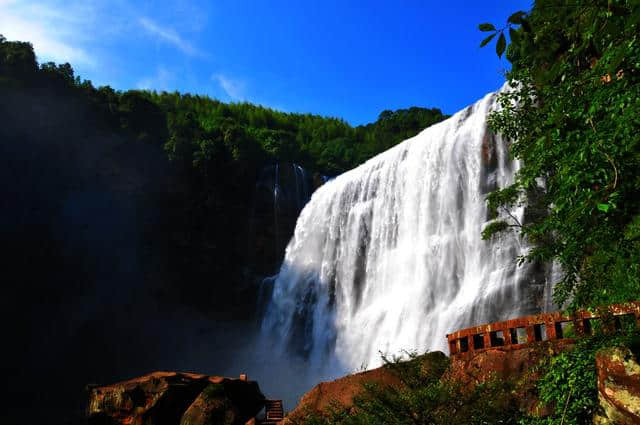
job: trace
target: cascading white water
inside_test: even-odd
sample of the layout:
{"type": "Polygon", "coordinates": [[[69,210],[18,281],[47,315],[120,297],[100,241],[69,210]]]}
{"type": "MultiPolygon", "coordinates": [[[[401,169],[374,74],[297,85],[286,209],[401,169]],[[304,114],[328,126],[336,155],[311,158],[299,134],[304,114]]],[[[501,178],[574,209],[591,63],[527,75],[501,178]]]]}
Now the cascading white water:
{"type": "MultiPolygon", "coordinates": [[[[457,114],[328,182],[316,191],[298,219],[294,235],[288,246],[279,274],[273,281],[272,295],[263,320],[262,333],[280,347],[303,355],[314,365],[334,371],[351,371],[363,365],[373,367],[381,363],[379,351],[391,354],[406,350],[446,350],[446,333],[462,327],[538,312],[542,306],[536,304],[544,285],[535,282],[533,266],[518,267],[514,259],[527,250],[516,234],[506,234],[489,241],[481,241],[481,230],[489,220],[485,199],[487,193],[512,181],[519,164],[509,159],[507,143],[489,132],[486,125],[487,114],[498,107],[494,92],[457,114]]],[[[522,222],[523,212],[522,208],[515,213],[522,222]]]]}

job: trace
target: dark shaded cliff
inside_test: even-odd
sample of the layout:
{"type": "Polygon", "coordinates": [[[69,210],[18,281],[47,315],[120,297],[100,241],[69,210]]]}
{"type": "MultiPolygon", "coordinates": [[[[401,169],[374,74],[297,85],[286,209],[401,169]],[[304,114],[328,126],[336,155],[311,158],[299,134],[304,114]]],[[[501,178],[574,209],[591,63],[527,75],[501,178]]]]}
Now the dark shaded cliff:
{"type": "MultiPolygon", "coordinates": [[[[237,354],[245,349],[256,330],[255,313],[258,282],[276,271],[302,205],[290,202],[298,184],[295,174],[283,172],[277,180],[265,183],[264,170],[275,167],[293,170],[295,161],[305,163],[307,193],[320,183],[320,164],[351,164],[355,159],[334,148],[352,143],[338,135],[341,131],[355,141],[356,130],[340,120],[307,115],[286,114],[248,104],[226,105],[211,99],[175,93],[117,92],[108,87],[97,88],[75,76],[70,65],[38,64],[30,43],[9,42],[0,36],[0,231],[3,244],[3,293],[0,299],[0,320],[6,348],[1,368],[5,381],[0,423],[18,423],[29,410],[31,423],[75,423],[84,421],[85,384],[111,382],[155,370],[192,370],[204,373],[237,375],[243,370],[231,370],[237,354]],[[326,126],[335,132],[317,131],[314,150],[303,150],[304,136],[326,126]],[[334,156],[327,156],[321,140],[333,137],[327,144],[334,156]],[[36,382],[56,383],[51,387],[36,382]],[[274,201],[276,188],[281,196],[274,201]]],[[[396,116],[406,121],[405,132],[424,123],[408,114],[396,116]]],[[[442,114],[416,108],[428,120],[437,120],[442,114]]]]}

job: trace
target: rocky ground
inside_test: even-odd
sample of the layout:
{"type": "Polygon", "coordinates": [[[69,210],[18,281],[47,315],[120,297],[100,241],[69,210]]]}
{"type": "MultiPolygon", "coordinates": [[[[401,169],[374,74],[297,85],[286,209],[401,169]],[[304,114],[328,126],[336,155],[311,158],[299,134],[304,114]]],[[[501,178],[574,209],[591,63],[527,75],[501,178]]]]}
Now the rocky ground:
{"type": "MultiPolygon", "coordinates": [[[[89,388],[88,418],[91,425],[188,425],[243,424],[253,419],[264,406],[265,399],[255,381],[175,372],[156,372],[116,384],[89,388]]],[[[442,373],[443,360],[449,364],[440,379],[459,384],[470,389],[494,379],[516,382],[513,400],[519,408],[541,417],[550,414],[549,408],[538,401],[535,388],[539,373],[535,367],[546,356],[557,354],[563,350],[573,349],[573,345],[560,339],[531,345],[513,350],[496,348],[447,360],[443,353],[435,352],[420,356],[414,360],[420,362],[421,374],[442,373]]],[[[600,350],[597,355],[598,393],[600,407],[594,417],[594,425],[640,424],[640,364],[628,348],[618,347],[600,350]]],[[[392,367],[384,366],[379,368],[346,376],[330,382],[321,382],[302,397],[299,404],[284,420],[283,424],[304,424],[308,414],[323,414],[334,408],[352,409],[354,397],[363,394],[366,383],[381,386],[403,386],[402,381],[392,367]]]]}

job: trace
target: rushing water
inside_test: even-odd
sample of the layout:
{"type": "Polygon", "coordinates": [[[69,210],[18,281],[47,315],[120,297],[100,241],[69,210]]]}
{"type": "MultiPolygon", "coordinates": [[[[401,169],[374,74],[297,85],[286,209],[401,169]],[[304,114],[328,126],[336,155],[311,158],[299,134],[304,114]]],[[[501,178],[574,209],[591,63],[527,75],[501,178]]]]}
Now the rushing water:
{"type": "MultiPolygon", "coordinates": [[[[263,320],[262,333],[276,346],[304,357],[313,365],[333,371],[352,371],[362,366],[373,367],[380,363],[380,351],[391,354],[406,350],[446,350],[445,334],[458,328],[537,312],[543,307],[544,277],[545,271],[527,264],[518,267],[514,259],[526,251],[526,247],[516,233],[506,234],[489,241],[481,240],[480,231],[489,222],[485,200],[487,193],[512,181],[519,164],[509,158],[507,143],[486,130],[487,113],[496,108],[496,93],[491,93],[473,105],[325,184],[316,191],[300,215],[279,273],[272,281],[272,294],[263,320]]],[[[520,208],[515,215],[522,222],[524,212],[520,208]]]]}

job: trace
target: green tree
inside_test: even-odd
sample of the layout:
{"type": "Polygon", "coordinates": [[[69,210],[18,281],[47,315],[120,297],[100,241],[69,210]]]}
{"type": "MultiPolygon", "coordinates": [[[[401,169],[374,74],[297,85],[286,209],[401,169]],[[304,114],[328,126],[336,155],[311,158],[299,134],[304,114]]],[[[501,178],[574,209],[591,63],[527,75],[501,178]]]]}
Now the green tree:
{"type": "Polygon", "coordinates": [[[497,46],[499,56],[505,48],[513,69],[507,74],[511,89],[499,96],[502,109],[492,114],[489,121],[492,128],[512,141],[511,153],[523,162],[514,184],[489,196],[489,206],[494,213],[527,204],[527,219],[522,223],[499,219],[485,230],[484,236],[489,239],[495,232],[516,229],[534,245],[524,260],[557,261],[563,267],[564,277],[556,286],[554,297],[557,303],[583,307],[637,299],[640,295],[640,195],[640,83],[640,3],[632,0],[564,1],[538,0],[529,13],[518,12],[505,28],[498,30],[485,24],[479,29],[499,34],[498,44],[507,29],[511,34],[509,47],[497,46]]]}

